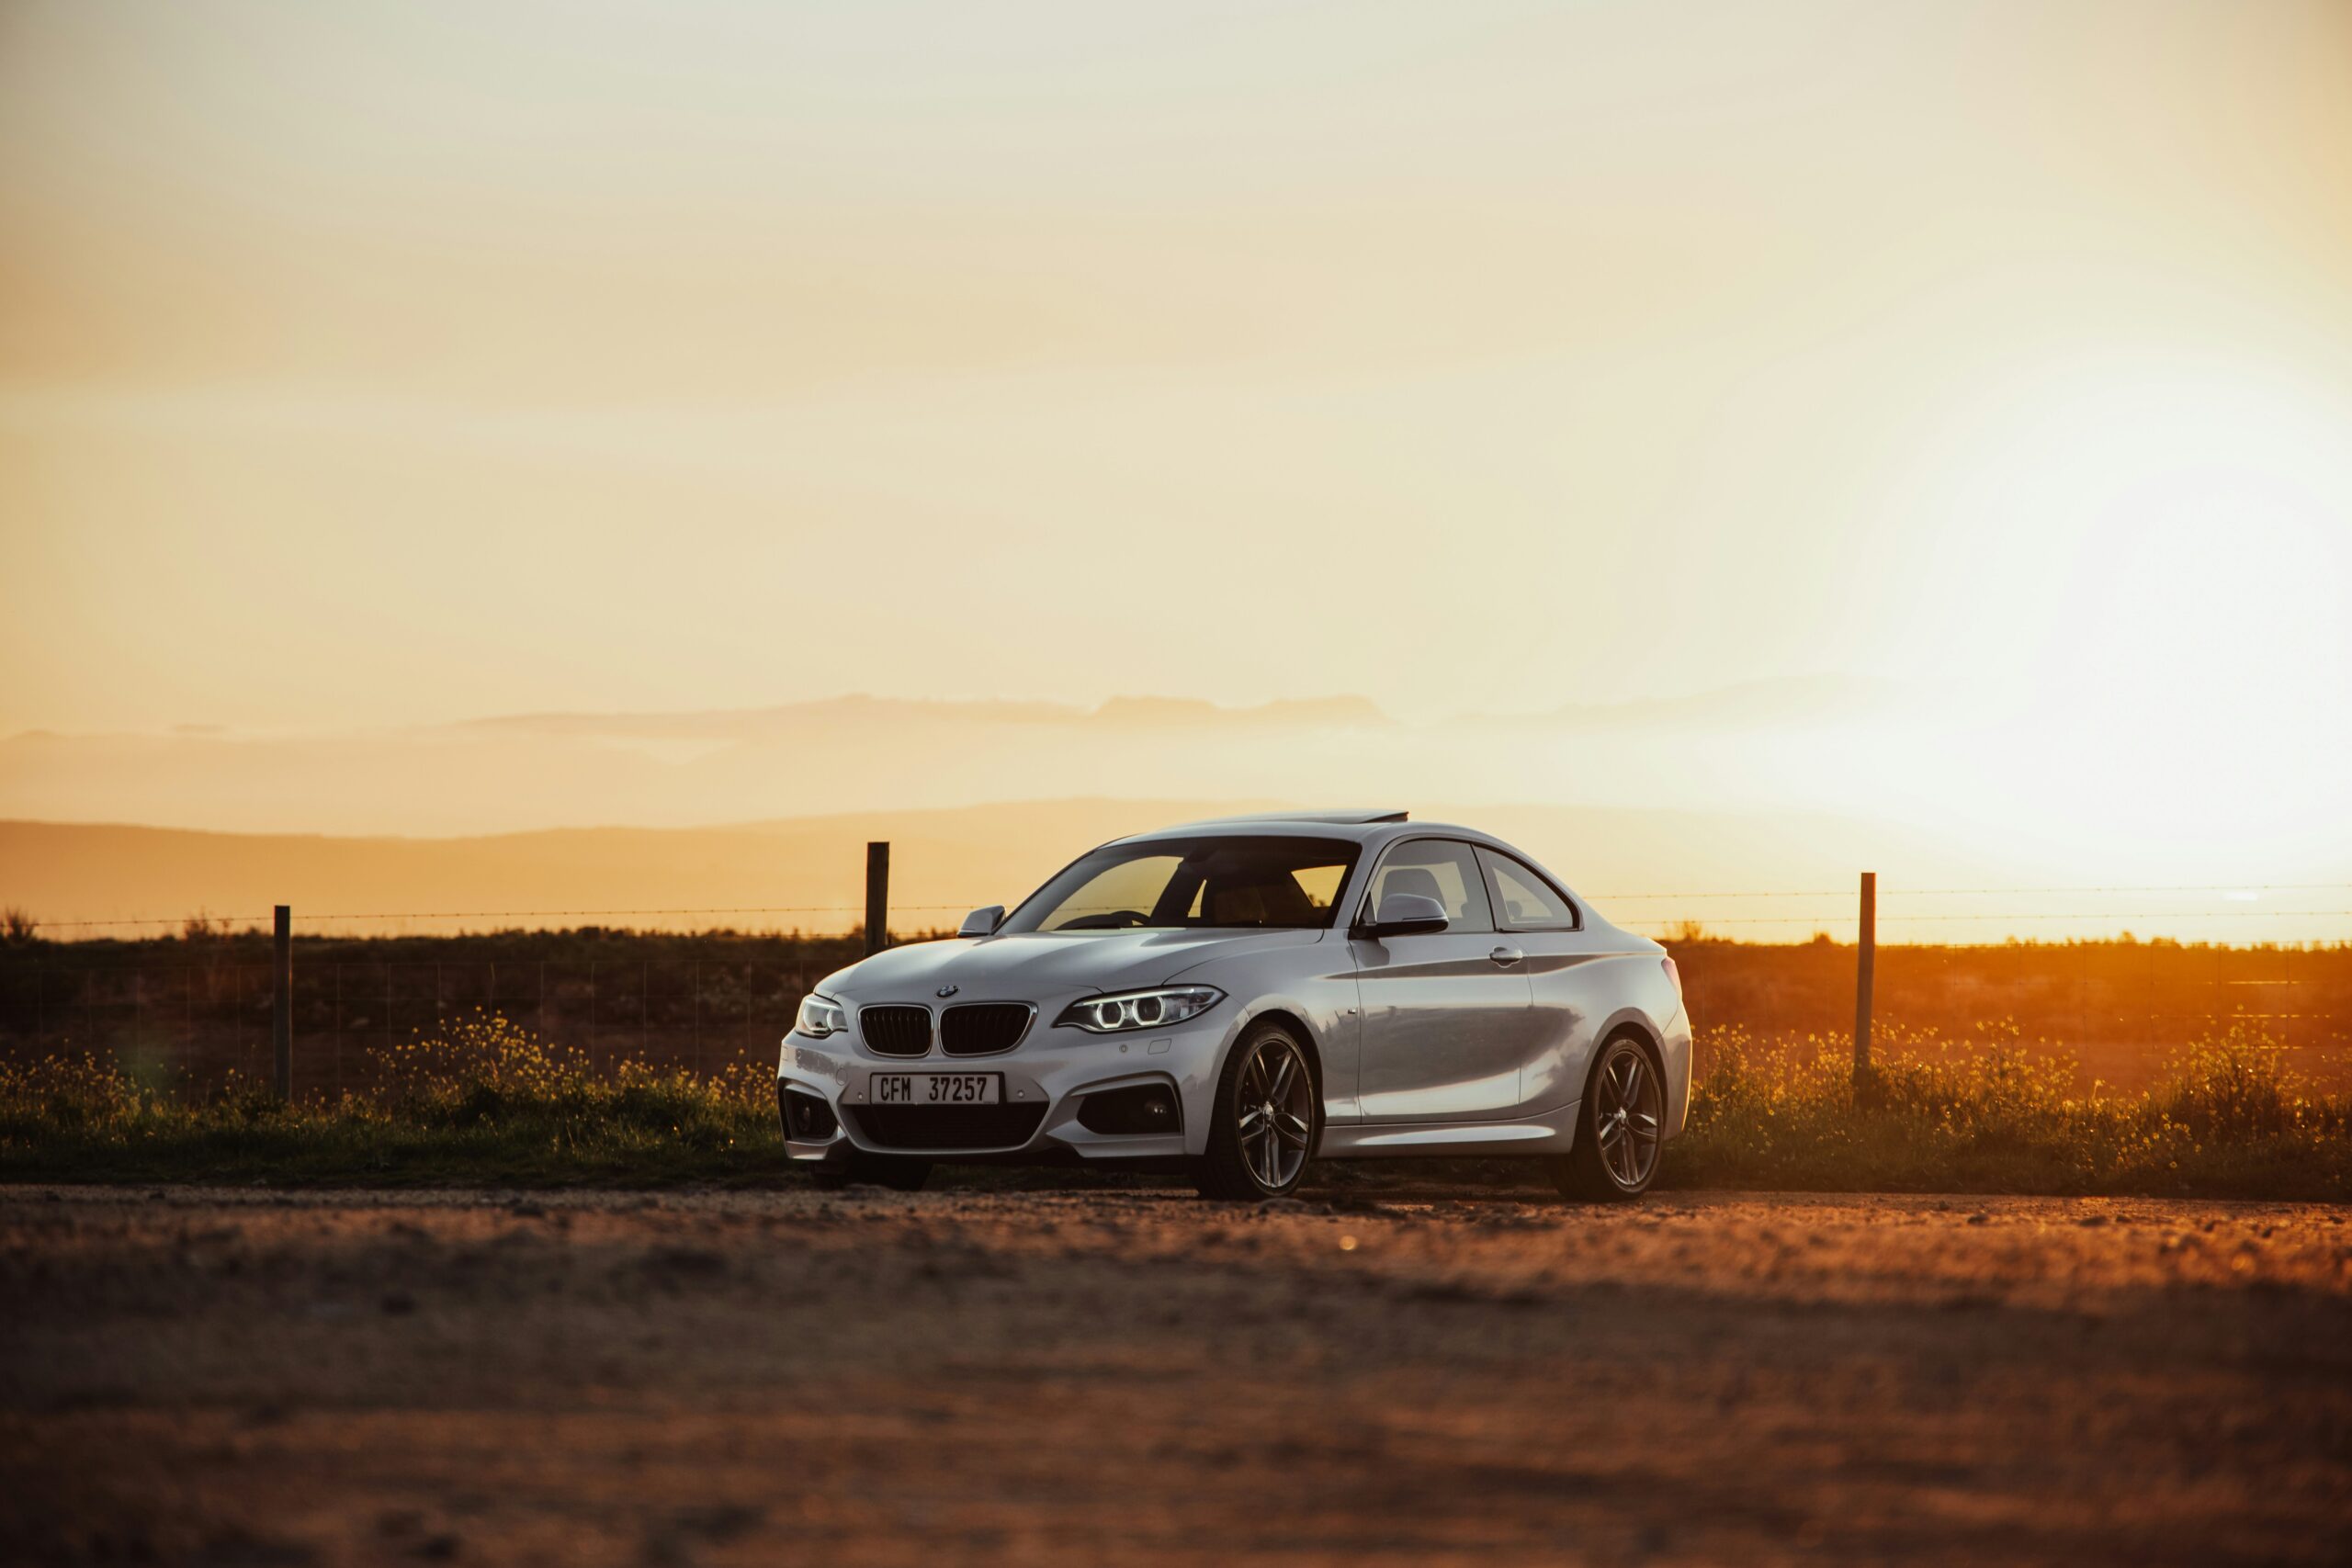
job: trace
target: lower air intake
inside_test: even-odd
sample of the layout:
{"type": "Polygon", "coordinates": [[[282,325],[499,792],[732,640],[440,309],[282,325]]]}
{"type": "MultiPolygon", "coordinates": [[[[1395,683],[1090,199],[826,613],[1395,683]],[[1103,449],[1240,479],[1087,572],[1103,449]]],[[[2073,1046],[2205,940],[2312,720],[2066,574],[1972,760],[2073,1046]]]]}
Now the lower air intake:
{"type": "Polygon", "coordinates": [[[950,1106],[876,1106],[843,1107],[842,1111],[865,1141],[878,1147],[898,1150],[1012,1150],[1027,1144],[1044,1119],[1046,1107],[1040,1105],[950,1106]]]}
{"type": "Polygon", "coordinates": [[[1173,1089],[1165,1084],[1150,1084],[1089,1094],[1082,1100],[1078,1122],[1088,1130],[1105,1134],[1132,1135],[1179,1133],[1182,1129],[1181,1109],[1173,1089]]]}
{"type": "Polygon", "coordinates": [[[831,1108],[821,1097],[779,1084],[779,1115],[787,1137],[802,1141],[822,1141],[833,1137],[837,1123],[831,1108]]]}

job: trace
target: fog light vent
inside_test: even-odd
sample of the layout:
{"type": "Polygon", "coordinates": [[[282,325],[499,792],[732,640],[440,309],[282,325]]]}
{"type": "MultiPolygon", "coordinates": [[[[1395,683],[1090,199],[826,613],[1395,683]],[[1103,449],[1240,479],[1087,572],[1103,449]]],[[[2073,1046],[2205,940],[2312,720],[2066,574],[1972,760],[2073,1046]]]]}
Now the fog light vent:
{"type": "Polygon", "coordinates": [[[779,1111],[786,1134],[791,1140],[802,1142],[824,1141],[832,1138],[837,1131],[837,1122],[830,1105],[820,1097],[779,1085],[779,1111]]]}
{"type": "Polygon", "coordinates": [[[1080,1125],[1097,1134],[1125,1135],[1174,1134],[1182,1131],[1181,1111],[1173,1088],[1166,1085],[1149,1084],[1090,1094],[1083,1099],[1078,1119],[1080,1125]]]}

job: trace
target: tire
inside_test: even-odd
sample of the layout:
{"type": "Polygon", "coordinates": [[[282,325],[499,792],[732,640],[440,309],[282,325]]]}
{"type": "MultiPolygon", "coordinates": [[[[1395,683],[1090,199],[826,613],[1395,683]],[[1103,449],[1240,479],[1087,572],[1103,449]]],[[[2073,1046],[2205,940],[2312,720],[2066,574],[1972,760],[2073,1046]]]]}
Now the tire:
{"type": "Polygon", "coordinates": [[[1229,1055],[1215,1093],[1207,1150],[1198,1168],[1198,1188],[1203,1198],[1245,1201],[1284,1196],[1298,1186],[1318,1144],[1324,1118],[1315,1055],[1303,1040],[1280,1022],[1270,1021],[1250,1028],[1229,1055]]]}
{"type": "Polygon", "coordinates": [[[1623,1201],[1640,1197],[1654,1181],[1662,1158],[1665,1082],[1656,1059],[1635,1036],[1622,1033],[1608,1041],[1597,1054],[1579,1107],[1572,1152],[1557,1159],[1555,1174],[1562,1192],[1569,1198],[1591,1201],[1623,1201]]]}
{"type": "Polygon", "coordinates": [[[853,1148],[845,1164],[837,1170],[820,1170],[814,1173],[814,1183],[821,1189],[836,1190],[854,1185],[879,1186],[900,1191],[922,1190],[933,1168],[931,1161],[915,1157],[873,1154],[853,1148]]]}

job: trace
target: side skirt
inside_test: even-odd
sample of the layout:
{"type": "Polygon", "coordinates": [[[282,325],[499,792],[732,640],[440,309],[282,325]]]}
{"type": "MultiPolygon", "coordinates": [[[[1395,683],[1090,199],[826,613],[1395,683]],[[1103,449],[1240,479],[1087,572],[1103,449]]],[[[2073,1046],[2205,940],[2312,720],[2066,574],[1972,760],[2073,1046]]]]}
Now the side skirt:
{"type": "Polygon", "coordinates": [[[1341,1158],[1407,1157],[1456,1155],[1466,1156],[1552,1154],[1566,1154],[1573,1145],[1579,1100],[1536,1116],[1507,1122],[1326,1124],[1317,1151],[1318,1157],[1341,1158]]]}

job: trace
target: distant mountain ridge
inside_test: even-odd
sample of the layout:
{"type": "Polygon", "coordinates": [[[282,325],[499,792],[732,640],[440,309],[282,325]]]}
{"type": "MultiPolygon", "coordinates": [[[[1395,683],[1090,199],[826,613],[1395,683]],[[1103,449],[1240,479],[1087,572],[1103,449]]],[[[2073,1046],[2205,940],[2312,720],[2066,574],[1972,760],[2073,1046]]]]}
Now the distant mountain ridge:
{"type": "MultiPolygon", "coordinates": [[[[106,934],[63,929],[58,922],[198,915],[263,918],[274,903],[289,903],[306,922],[324,915],[458,916],[461,919],[344,920],[345,929],[437,931],[600,923],[698,930],[718,925],[842,930],[856,923],[866,841],[891,841],[894,924],[906,931],[950,926],[970,907],[1018,900],[1074,855],[1121,834],[1299,802],[1069,798],[932,810],[854,812],[707,828],[578,828],[446,838],[231,833],[113,825],[0,820],[0,904],[27,909],[62,936],[106,934]],[[664,909],[748,913],[625,914],[664,909]]],[[[1519,842],[1581,891],[1839,886],[1865,856],[1951,876],[1977,870],[1934,845],[1891,830],[1795,813],[1763,816],[1526,805],[1416,808],[1416,819],[1467,821],[1519,842]]],[[[1638,904],[1620,911],[1627,919],[1700,917],[1709,909],[1638,904]]]]}
{"type": "MultiPolygon", "coordinates": [[[[939,723],[1171,728],[1399,728],[1399,722],[1369,698],[1353,694],[1283,699],[1234,707],[1198,698],[1142,694],[1112,696],[1095,706],[1055,702],[898,698],[859,694],[763,707],[671,712],[546,712],[486,716],[428,728],[550,734],[637,736],[653,739],[741,739],[814,726],[939,723]]],[[[1889,701],[1901,690],[1895,682],[1836,676],[1768,678],[1672,697],[1573,704],[1516,716],[1469,713],[1426,726],[1611,728],[1690,724],[1754,725],[1845,714],[1889,701]]]]}
{"type": "Polygon", "coordinates": [[[1284,699],[1236,707],[1182,696],[1123,695],[1094,705],[1036,701],[910,699],[858,694],[758,708],[676,712],[524,713],[429,725],[321,734],[185,730],[158,734],[21,734],[0,743],[0,817],[263,832],[475,834],[609,823],[682,828],[873,808],[945,808],[980,802],[1087,796],[1215,799],[1570,798],[1718,810],[1785,807],[1826,764],[1821,736],[1867,696],[1849,682],[1760,682],[1687,698],[1559,709],[1544,715],[1404,721],[1360,694],[1284,699]]]}
{"type": "Polygon", "coordinates": [[[1225,706],[1204,699],[1140,695],[1113,697],[1093,707],[1045,702],[968,701],[895,698],[853,694],[838,697],[759,708],[603,714],[555,712],[488,716],[438,728],[474,731],[637,736],[654,739],[736,738],[768,735],[806,727],[925,723],[1210,728],[1224,725],[1250,728],[1323,725],[1384,727],[1396,722],[1367,698],[1349,695],[1274,701],[1249,706],[1225,706]]]}

